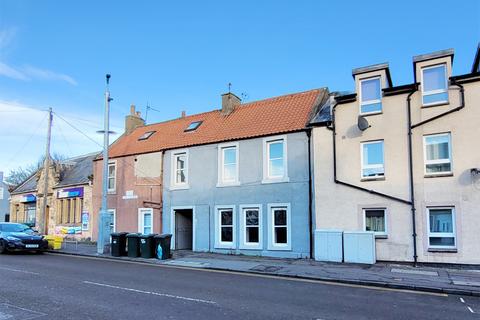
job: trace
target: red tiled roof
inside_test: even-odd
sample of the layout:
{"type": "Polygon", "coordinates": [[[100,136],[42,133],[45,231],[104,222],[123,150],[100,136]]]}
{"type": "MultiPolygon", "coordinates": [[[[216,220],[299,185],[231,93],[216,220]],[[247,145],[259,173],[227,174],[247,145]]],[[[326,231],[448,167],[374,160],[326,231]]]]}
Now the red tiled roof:
{"type": "Polygon", "coordinates": [[[317,89],[308,91],[238,105],[230,115],[222,115],[221,110],[217,110],[193,115],[164,122],[138,127],[130,135],[123,136],[110,146],[109,156],[113,158],[122,156],[146,153],[211,143],[270,135],[303,130],[309,121],[313,110],[322,100],[326,90],[322,89],[317,89]],[[184,132],[191,122],[204,121],[195,131],[184,132]],[[147,131],[157,131],[147,140],[137,140],[147,131]]]}

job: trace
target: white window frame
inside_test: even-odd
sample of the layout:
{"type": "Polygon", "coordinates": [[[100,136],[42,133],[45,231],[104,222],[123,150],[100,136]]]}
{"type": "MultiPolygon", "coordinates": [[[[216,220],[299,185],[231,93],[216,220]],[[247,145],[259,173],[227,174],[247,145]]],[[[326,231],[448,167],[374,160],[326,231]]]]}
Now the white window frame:
{"type": "Polygon", "coordinates": [[[181,149],[183,150],[178,150],[172,151],[171,156],[171,188],[172,190],[181,189],[188,189],[189,187],[189,150],[187,149],[181,149]],[[176,180],[177,166],[176,168],[177,161],[176,161],[178,156],[182,155],[184,154],[186,158],[184,172],[185,170],[185,182],[183,183],[177,183],[176,180]]]}
{"type": "Polygon", "coordinates": [[[379,114],[383,112],[382,96],[382,77],[380,76],[375,76],[373,77],[365,78],[359,80],[359,114],[362,115],[368,115],[379,114]],[[376,80],[377,78],[380,84],[380,99],[371,100],[364,102],[362,100],[363,92],[362,88],[362,84],[365,80],[366,81],[376,80]],[[373,104],[375,104],[378,103],[382,104],[381,106],[381,111],[362,112],[362,106],[367,106],[373,104]]]}
{"type": "Polygon", "coordinates": [[[239,249],[244,249],[263,250],[263,212],[261,204],[245,204],[239,206],[240,222],[240,242],[239,249]],[[247,229],[246,221],[246,217],[244,211],[250,209],[254,209],[258,210],[259,214],[259,220],[258,224],[259,232],[259,243],[252,243],[246,242],[246,227],[247,229]]]}
{"type": "Polygon", "coordinates": [[[110,216],[110,213],[113,217],[112,222],[113,220],[113,232],[116,232],[117,228],[116,230],[116,209],[108,209],[107,211],[110,216]]]}
{"type": "Polygon", "coordinates": [[[368,141],[362,142],[360,144],[361,168],[360,172],[360,176],[362,180],[371,180],[384,179],[386,176],[385,155],[385,141],[381,139],[379,140],[368,141]],[[377,165],[365,165],[364,167],[364,152],[363,154],[364,149],[364,145],[379,143],[380,142],[382,142],[383,146],[383,155],[382,153],[383,160],[383,165],[382,163],[383,171],[383,175],[375,176],[364,176],[363,173],[364,169],[369,169],[378,168],[381,166],[377,165]]]}
{"type": "Polygon", "coordinates": [[[441,175],[452,174],[453,172],[452,149],[452,141],[451,134],[452,133],[448,132],[446,133],[432,134],[428,134],[423,136],[424,161],[424,175],[429,176],[441,175]],[[427,138],[430,137],[435,137],[437,136],[447,136],[448,138],[448,148],[449,158],[447,162],[446,160],[448,159],[427,160],[427,138]],[[434,172],[427,172],[427,165],[432,164],[444,164],[446,163],[450,163],[450,171],[434,172]]]}
{"type": "Polygon", "coordinates": [[[117,173],[117,162],[116,160],[112,160],[108,162],[107,179],[107,183],[108,185],[108,180],[111,178],[109,174],[111,165],[112,166],[114,166],[114,175],[113,177],[114,181],[113,188],[108,188],[107,192],[110,193],[115,193],[116,191],[117,173]]]}
{"type": "Polygon", "coordinates": [[[270,183],[289,182],[288,171],[287,135],[282,135],[280,136],[274,136],[263,139],[263,178],[262,183],[270,183]],[[269,154],[269,147],[270,143],[279,142],[278,141],[283,140],[283,156],[284,176],[270,176],[270,170],[269,161],[270,163],[269,154]]]}
{"type": "Polygon", "coordinates": [[[240,185],[239,176],[239,142],[235,143],[227,143],[218,145],[218,178],[217,187],[232,186],[236,186],[240,185]],[[224,180],[224,150],[228,149],[232,149],[235,148],[236,152],[236,176],[234,180],[224,180]]]}
{"type": "Polygon", "coordinates": [[[387,237],[388,235],[388,212],[387,208],[383,207],[367,207],[362,209],[363,215],[363,230],[366,231],[366,211],[373,210],[383,210],[384,214],[384,218],[385,230],[384,232],[376,232],[374,231],[375,236],[383,237],[387,237]]]}
{"type": "Polygon", "coordinates": [[[434,206],[430,207],[426,207],[427,222],[427,240],[428,248],[431,249],[455,249],[457,248],[456,225],[456,215],[455,208],[456,207],[452,206],[432,207],[434,206]],[[430,232],[430,210],[432,209],[447,209],[451,210],[452,214],[452,233],[442,233],[430,232]],[[454,245],[452,246],[432,246],[430,243],[430,237],[453,237],[454,241],[454,245]]]}
{"type": "Polygon", "coordinates": [[[236,217],[236,205],[219,205],[214,207],[215,213],[215,249],[236,249],[237,218],[236,217]],[[225,210],[232,210],[232,242],[227,242],[221,241],[221,222],[220,213],[225,210]]]}
{"type": "Polygon", "coordinates": [[[421,75],[422,101],[422,106],[431,106],[441,104],[445,104],[449,102],[448,88],[449,88],[448,82],[447,69],[447,64],[445,63],[440,63],[442,64],[438,64],[422,67],[420,71],[421,75]],[[425,91],[424,88],[424,70],[433,69],[439,67],[443,67],[445,72],[445,89],[440,89],[429,91],[425,91]],[[424,97],[427,96],[435,94],[439,94],[440,93],[447,93],[447,99],[442,101],[437,101],[429,103],[424,103],[424,97]]]}
{"type": "Polygon", "coordinates": [[[139,208],[138,211],[138,232],[142,234],[146,234],[144,232],[145,225],[144,224],[144,217],[146,214],[150,214],[151,216],[151,224],[150,229],[151,227],[151,233],[153,233],[154,218],[153,213],[153,209],[151,208],[139,208]]]}
{"type": "Polygon", "coordinates": [[[268,250],[291,251],[292,242],[291,233],[292,224],[291,223],[291,207],[290,203],[270,203],[267,205],[268,215],[268,250]],[[274,242],[275,232],[274,227],[275,229],[274,220],[274,209],[279,208],[286,209],[287,213],[287,244],[278,244],[274,242]]]}

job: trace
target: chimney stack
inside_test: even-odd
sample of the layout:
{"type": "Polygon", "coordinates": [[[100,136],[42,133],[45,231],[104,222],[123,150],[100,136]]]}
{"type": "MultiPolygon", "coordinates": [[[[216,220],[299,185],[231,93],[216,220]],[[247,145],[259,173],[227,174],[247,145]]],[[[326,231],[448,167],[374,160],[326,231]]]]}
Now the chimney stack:
{"type": "Polygon", "coordinates": [[[135,130],[135,128],[145,125],[145,121],[141,118],[141,113],[136,111],[136,107],[133,103],[130,107],[130,114],[125,117],[125,134],[128,135],[135,130]]]}
{"type": "Polygon", "coordinates": [[[233,93],[229,92],[229,93],[222,94],[222,111],[221,111],[223,115],[228,115],[232,113],[235,109],[235,108],[241,104],[241,99],[233,93]]]}
{"type": "Polygon", "coordinates": [[[185,118],[186,116],[186,111],[182,111],[181,114],[181,118],[185,118]]]}

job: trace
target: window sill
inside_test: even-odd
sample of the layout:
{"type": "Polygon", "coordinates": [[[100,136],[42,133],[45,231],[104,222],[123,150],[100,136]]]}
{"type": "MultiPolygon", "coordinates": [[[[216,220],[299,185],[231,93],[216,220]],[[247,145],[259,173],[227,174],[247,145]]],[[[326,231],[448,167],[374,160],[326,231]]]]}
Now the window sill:
{"type": "Polygon", "coordinates": [[[173,185],[175,186],[170,186],[170,189],[171,191],[176,190],[183,190],[190,189],[190,186],[188,185],[173,185]]]}
{"type": "Polygon", "coordinates": [[[290,181],[288,177],[284,177],[286,178],[271,179],[267,178],[262,180],[261,183],[264,184],[281,183],[288,183],[290,181]]]}
{"type": "Polygon", "coordinates": [[[365,117],[370,116],[379,115],[383,114],[383,111],[378,111],[378,112],[362,113],[359,114],[359,116],[365,117]]]}
{"type": "Polygon", "coordinates": [[[111,190],[107,191],[107,194],[110,195],[116,195],[116,190],[111,190]]]}
{"type": "Polygon", "coordinates": [[[292,251],[291,246],[272,246],[272,245],[268,247],[268,250],[273,251],[292,251]]]}
{"type": "Polygon", "coordinates": [[[240,245],[239,248],[241,250],[263,250],[263,247],[260,245],[251,246],[247,245],[240,245]]]}
{"type": "Polygon", "coordinates": [[[422,104],[422,107],[420,108],[426,108],[442,106],[448,105],[450,104],[449,101],[443,101],[441,102],[429,104],[422,104]]]}
{"type": "Polygon", "coordinates": [[[379,176],[379,177],[363,178],[361,178],[360,182],[376,181],[382,181],[386,180],[385,176],[379,176]]]}
{"type": "Polygon", "coordinates": [[[425,173],[424,178],[429,178],[446,177],[451,177],[455,174],[451,173],[440,173],[438,174],[426,174],[425,173]]]}
{"type": "Polygon", "coordinates": [[[231,187],[240,186],[241,184],[240,182],[226,183],[218,182],[216,186],[218,188],[231,187]]]}
{"type": "Polygon", "coordinates": [[[375,235],[375,239],[388,239],[388,235],[383,234],[379,235],[381,234],[377,235],[375,235]]]}
{"type": "Polygon", "coordinates": [[[436,253],[434,252],[441,253],[456,253],[459,251],[455,248],[430,248],[429,247],[428,252],[431,252],[436,253]]]}

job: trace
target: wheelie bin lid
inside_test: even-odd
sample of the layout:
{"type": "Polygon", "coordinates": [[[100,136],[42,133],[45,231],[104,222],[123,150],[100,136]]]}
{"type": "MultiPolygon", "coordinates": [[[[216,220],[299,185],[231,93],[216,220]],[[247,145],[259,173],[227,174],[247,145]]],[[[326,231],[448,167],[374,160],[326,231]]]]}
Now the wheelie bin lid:
{"type": "Polygon", "coordinates": [[[115,232],[111,233],[111,236],[123,236],[128,234],[128,232],[115,232]]]}
{"type": "Polygon", "coordinates": [[[135,233],[129,233],[125,236],[128,238],[138,238],[140,235],[141,234],[135,233]]]}
{"type": "Polygon", "coordinates": [[[138,236],[143,239],[148,239],[153,238],[157,235],[153,234],[142,234],[138,236]]]}
{"type": "Polygon", "coordinates": [[[162,234],[160,235],[156,235],[155,238],[164,239],[173,237],[172,236],[172,234],[162,234]]]}

